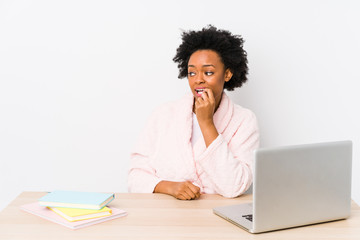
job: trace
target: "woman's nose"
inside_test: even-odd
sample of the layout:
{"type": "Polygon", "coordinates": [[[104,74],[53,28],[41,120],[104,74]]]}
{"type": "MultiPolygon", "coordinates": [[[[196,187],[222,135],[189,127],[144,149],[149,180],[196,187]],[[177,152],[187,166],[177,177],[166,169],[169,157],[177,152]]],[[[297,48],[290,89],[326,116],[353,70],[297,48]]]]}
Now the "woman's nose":
{"type": "Polygon", "coordinates": [[[195,77],[195,82],[197,83],[201,83],[205,82],[203,77],[202,74],[197,74],[195,77]]]}

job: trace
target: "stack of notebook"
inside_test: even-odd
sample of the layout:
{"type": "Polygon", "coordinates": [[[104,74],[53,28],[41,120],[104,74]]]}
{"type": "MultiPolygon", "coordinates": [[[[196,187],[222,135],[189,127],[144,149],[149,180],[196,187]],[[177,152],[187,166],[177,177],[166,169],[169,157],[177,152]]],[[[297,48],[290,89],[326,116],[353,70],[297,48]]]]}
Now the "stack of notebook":
{"type": "Polygon", "coordinates": [[[63,191],[54,191],[40,198],[38,202],[24,205],[20,208],[23,210],[62,225],[73,229],[77,229],[127,215],[125,211],[113,207],[107,206],[115,197],[114,194],[91,192],[63,191]]]}

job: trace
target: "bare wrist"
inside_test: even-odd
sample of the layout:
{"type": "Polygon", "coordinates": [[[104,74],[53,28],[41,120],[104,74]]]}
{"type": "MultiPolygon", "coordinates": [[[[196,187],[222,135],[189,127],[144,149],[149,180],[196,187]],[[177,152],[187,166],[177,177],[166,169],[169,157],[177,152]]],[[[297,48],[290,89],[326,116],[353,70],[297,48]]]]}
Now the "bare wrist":
{"type": "Polygon", "coordinates": [[[171,182],[167,181],[163,181],[165,180],[161,181],[156,185],[154,189],[154,193],[159,193],[170,194],[171,186],[170,188],[171,182]]]}

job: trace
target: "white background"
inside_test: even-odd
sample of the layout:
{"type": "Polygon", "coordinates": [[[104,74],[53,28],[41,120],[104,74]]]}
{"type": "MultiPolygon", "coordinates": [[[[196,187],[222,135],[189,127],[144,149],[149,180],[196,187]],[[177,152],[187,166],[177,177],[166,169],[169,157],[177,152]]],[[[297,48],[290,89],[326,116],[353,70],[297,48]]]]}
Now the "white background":
{"type": "Polygon", "coordinates": [[[209,24],[242,35],[246,41],[244,46],[248,53],[250,73],[248,82],[244,87],[229,94],[236,103],[253,110],[257,115],[261,131],[261,146],[265,147],[349,139],[353,141],[353,156],[352,197],[360,204],[360,116],[359,112],[360,92],[360,43],[360,4],[356,1],[210,1],[145,1],[21,1],[7,0],[0,3],[0,210],[22,191],[49,191],[57,189],[122,192],[127,192],[127,173],[131,148],[151,111],[159,104],[179,98],[189,91],[186,78],[179,80],[177,66],[172,61],[180,41],[181,30],[198,30],[209,24]]]}

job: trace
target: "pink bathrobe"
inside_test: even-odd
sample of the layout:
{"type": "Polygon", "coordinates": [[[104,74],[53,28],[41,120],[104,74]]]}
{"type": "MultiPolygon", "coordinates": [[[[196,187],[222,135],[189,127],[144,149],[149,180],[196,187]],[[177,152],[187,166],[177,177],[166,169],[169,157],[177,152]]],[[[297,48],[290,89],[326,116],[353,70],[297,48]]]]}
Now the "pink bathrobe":
{"type": "Polygon", "coordinates": [[[154,111],[131,154],[131,159],[128,183],[129,192],[152,193],[156,185],[162,180],[175,181],[190,181],[201,189],[201,193],[220,194],[228,198],[238,196],[246,191],[252,183],[253,150],[259,146],[259,135],[256,117],[251,111],[233,103],[224,92],[219,108],[214,115],[214,123],[218,131],[219,135],[207,148],[202,137],[196,142],[193,149],[191,142],[193,109],[193,95],[189,94],[178,101],[166,104],[154,111]]]}

